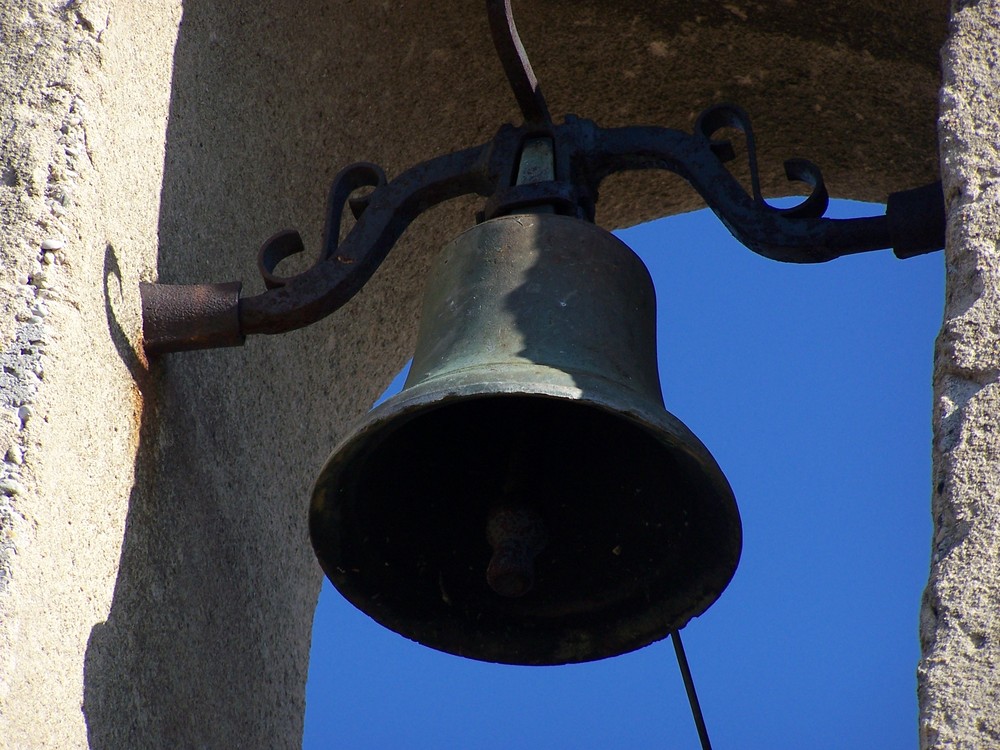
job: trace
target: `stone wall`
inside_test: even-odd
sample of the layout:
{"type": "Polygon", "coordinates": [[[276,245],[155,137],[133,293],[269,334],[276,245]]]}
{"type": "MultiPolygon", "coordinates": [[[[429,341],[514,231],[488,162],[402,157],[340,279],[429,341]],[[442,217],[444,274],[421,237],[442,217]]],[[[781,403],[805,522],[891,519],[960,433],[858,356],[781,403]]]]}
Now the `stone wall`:
{"type": "Polygon", "coordinates": [[[143,367],[136,352],[139,312],[134,286],[140,275],[154,274],[157,252],[157,216],[164,171],[164,127],[169,114],[169,78],[180,3],[163,2],[156,14],[145,14],[138,3],[112,9],[110,4],[19,2],[0,3],[0,361],[0,455],[0,661],[0,746],[18,748],[86,746],[88,732],[80,708],[86,676],[84,658],[93,627],[107,618],[116,583],[143,421],[143,367]]]}
{"type": "MultiPolygon", "coordinates": [[[[297,226],[313,251],[318,244],[326,185],[343,165],[361,159],[379,162],[390,176],[430,156],[484,141],[516,111],[491,47],[481,3],[218,0],[0,0],[0,454],[0,737],[9,747],[295,747],[300,741],[311,616],[321,577],[308,544],[305,521],[309,485],[337,437],[360,415],[408,355],[424,272],[435,249],[469,223],[475,206],[462,200],[421,217],[362,293],[338,314],[307,330],[248,342],[245,348],[174,355],[148,365],[141,353],[137,286],[140,279],[187,283],[243,278],[253,293],[255,248],[279,227],[297,226]]],[[[936,0],[688,3],[677,0],[526,0],[514,3],[520,29],[554,113],[571,111],[609,126],[648,122],[689,129],[705,105],[736,100],[753,114],[766,192],[787,193],[780,165],[787,156],[807,156],[822,166],[833,195],[873,200],[935,179],[938,52],[946,34],[946,9],[936,0]]],[[[671,177],[628,177],[609,184],[598,217],[605,226],[624,225],[699,206],[693,192],[671,177]]],[[[952,212],[985,210],[989,153],[949,182],[952,212]]],[[[959,102],[978,90],[957,51],[949,71],[959,102]]],[[[958,154],[989,109],[983,101],[955,132],[958,154]]],[[[997,26],[993,2],[963,9],[981,30],[997,26]]],[[[970,298],[971,271],[952,281],[952,300],[970,298]]],[[[969,238],[952,227],[952,269],[969,238]]],[[[950,464],[938,464],[943,482],[958,493],[950,464]]],[[[972,451],[964,466],[977,466],[988,453],[972,451]]]]}
{"type": "Polygon", "coordinates": [[[1000,531],[1000,251],[1000,125],[998,99],[1000,88],[1000,1],[954,2],[951,33],[942,55],[943,83],[939,124],[943,175],[948,213],[946,306],[943,327],[937,343],[935,373],[934,454],[932,510],[935,530],[930,580],[921,611],[922,658],[919,674],[921,748],[975,749],[1000,747],[1000,531]]]}

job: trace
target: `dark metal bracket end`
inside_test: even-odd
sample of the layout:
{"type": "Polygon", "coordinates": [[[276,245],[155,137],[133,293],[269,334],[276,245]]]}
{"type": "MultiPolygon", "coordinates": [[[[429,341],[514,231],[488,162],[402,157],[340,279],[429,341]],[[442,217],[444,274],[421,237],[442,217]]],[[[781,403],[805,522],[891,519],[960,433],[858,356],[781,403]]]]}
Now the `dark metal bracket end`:
{"type": "Polygon", "coordinates": [[[894,254],[900,259],[906,259],[941,250],[945,246],[946,226],[946,213],[942,182],[938,181],[916,188],[888,195],[886,211],[894,254]]]}

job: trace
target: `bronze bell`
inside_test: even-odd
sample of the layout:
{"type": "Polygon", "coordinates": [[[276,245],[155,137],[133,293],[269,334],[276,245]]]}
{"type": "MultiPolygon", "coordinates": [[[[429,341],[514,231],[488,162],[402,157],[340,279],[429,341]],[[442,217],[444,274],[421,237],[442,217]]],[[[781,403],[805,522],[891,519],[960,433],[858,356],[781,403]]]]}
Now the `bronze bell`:
{"type": "Polygon", "coordinates": [[[435,649],[485,661],[538,665],[588,661],[622,654],[661,639],[707,609],[720,596],[736,570],[741,548],[741,523],[732,490],[709,451],[680,421],[663,409],[655,350],[655,294],[646,268],[626,245],[591,223],[550,213],[497,217],[468,230],[445,247],[430,275],[413,363],[403,391],[375,409],[333,452],[315,485],[310,516],[312,542],[326,575],[349,601],[388,628],[435,649]]]}

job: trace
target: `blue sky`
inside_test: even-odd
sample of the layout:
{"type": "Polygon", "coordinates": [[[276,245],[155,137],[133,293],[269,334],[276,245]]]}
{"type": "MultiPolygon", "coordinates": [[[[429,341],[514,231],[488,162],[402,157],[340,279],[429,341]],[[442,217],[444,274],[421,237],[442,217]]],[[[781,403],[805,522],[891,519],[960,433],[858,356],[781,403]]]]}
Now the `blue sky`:
{"type": "MultiPolygon", "coordinates": [[[[929,507],[933,345],[942,317],[944,273],[941,252],[900,262],[888,250],[811,266],[786,265],[759,258],[733,240],[708,210],[649,223],[618,233],[646,262],[657,288],[659,361],[666,407],[694,431],[714,455],[734,489],[744,525],[741,566],[721,599],[682,633],[714,749],[913,749],[917,735],[916,679],[919,601],[928,573],[931,526],[929,507]]],[[[326,582],[316,615],[308,686],[304,749],[323,748],[527,748],[696,748],[700,747],[669,640],[618,658],[582,665],[535,668],[483,664],[433,651],[386,630],[352,607],[326,582]]],[[[881,214],[882,207],[834,200],[828,216],[881,214]]]]}

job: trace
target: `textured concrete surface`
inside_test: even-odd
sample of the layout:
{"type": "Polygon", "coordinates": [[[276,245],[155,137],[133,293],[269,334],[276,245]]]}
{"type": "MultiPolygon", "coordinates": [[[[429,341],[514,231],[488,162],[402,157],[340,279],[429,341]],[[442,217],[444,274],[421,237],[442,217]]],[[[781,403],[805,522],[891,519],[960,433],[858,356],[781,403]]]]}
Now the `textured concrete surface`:
{"type": "Polygon", "coordinates": [[[140,409],[136,359],[127,342],[136,340],[139,318],[133,287],[141,270],[148,273],[156,259],[156,220],[169,89],[166,85],[180,5],[163,2],[160,17],[146,18],[134,8],[119,8],[112,26],[109,5],[96,2],[19,2],[0,4],[0,306],[0,359],[3,365],[0,422],[0,606],[0,745],[13,748],[68,748],[86,745],[86,725],[81,711],[85,651],[93,624],[106,618],[111,604],[136,454],[140,409]]]}
{"type": "MultiPolygon", "coordinates": [[[[311,616],[320,581],[304,525],[309,487],[330,448],[405,360],[415,331],[417,299],[432,252],[471,221],[473,203],[460,201],[422,217],[360,296],[332,318],[304,331],[250,342],[244,349],[176,355],[147,367],[138,352],[138,279],[193,282],[242,278],[253,292],[255,247],[278,228],[296,225],[315,252],[327,183],[343,165],[362,158],[380,163],[391,177],[421,159],[488,139],[516,111],[493,53],[481,4],[376,2],[171,0],[0,0],[0,454],[0,743],[13,747],[297,747],[300,742],[311,616]]],[[[764,0],[715,4],[644,0],[515,2],[522,35],[555,113],[570,111],[608,125],[651,123],[689,129],[704,106],[729,99],[753,115],[766,192],[787,193],[780,162],[801,155],[821,164],[833,195],[873,199],[935,179],[938,50],[946,32],[946,9],[937,1],[764,0]]],[[[672,177],[628,175],[609,184],[598,216],[606,226],[623,225],[700,206],[692,191],[672,177]]]]}
{"type": "Polygon", "coordinates": [[[951,33],[944,50],[940,124],[942,169],[948,206],[947,293],[944,325],[937,344],[935,381],[933,514],[935,526],[931,574],[921,613],[922,659],[919,674],[921,748],[978,749],[1000,747],[1000,541],[1000,249],[1000,119],[1000,1],[986,0],[954,3],[951,33]]]}

